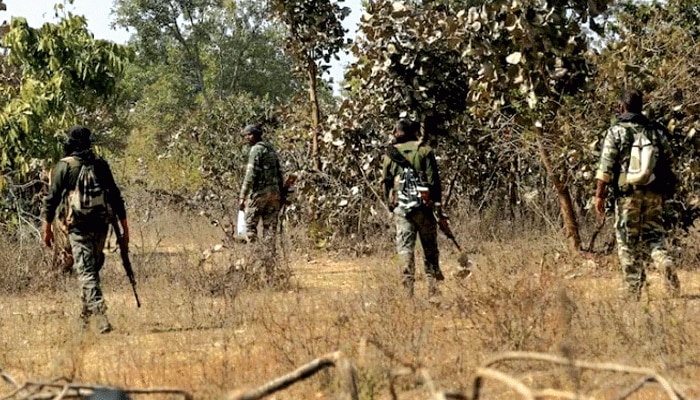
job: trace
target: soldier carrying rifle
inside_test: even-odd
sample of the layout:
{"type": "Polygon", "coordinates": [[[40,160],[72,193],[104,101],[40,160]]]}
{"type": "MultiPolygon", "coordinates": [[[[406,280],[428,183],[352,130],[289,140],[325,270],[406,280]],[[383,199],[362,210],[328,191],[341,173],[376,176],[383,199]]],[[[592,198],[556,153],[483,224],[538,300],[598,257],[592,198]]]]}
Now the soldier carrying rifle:
{"type": "Polygon", "coordinates": [[[402,275],[402,282],[409,295],[413,295],[415,276],[415,262],[414,251],[418,235],[423,249],[425,271],[428,287],[428,295],[432,298],[439,294],[438,282],[444,280],[439,264],[439,253],[437,241],[438,221],[444,218],[442,210],[442,189],[436,159],[432,148],[418,140],[418,124],[405,120],[399,120],[394,131],[394,143],[388,147],[383,166],[383,179],[385,199],[394,215],[396,226],[396,243],[402,275]]]}
{"type": "Polygon", "coordinates": [[[58,206],[63,204],[67,230],[74,260],[74,267],[78,275],[81,290],[82,308],[80,317],[86,329],[92,316],[96,319],[98,332],[107,333],[113,329],[106,315],[106,307],[100,283],[99,273],[105,261],[104,248],[108,230],[108,220],[111,209],[121,225],[123,243],[128,247],[129,231],[124,201],[108,164],[105,160],[96,156],[92,149],[92,133],[87,127],[75,126],[68,129],[68,137],[64,145],[64,156],[55,167],[49,190],[43,201],[42,213],[43,227],[43,240],[46,246],[51,247],[54,240],[52,225],[58,206]]]}

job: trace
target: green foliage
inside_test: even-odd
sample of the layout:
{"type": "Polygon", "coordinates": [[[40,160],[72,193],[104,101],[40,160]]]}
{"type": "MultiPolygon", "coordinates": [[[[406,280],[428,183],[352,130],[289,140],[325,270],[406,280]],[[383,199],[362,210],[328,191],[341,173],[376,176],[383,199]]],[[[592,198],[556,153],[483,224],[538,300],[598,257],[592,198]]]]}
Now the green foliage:
{"type": "Polygon", "coordinates": [[[700,22],[700,4],[694,0],[673,0],[665,3],[640,4],[630,3],[621,4],[617,12],[617,23],[609,27],[617,38],[610,41],[597,58],[599,76],[596,85],[598,98],[605,99],[605,104],[613,105],[617,97],[625,87],[635,87],[643,90],[649,116],[658,120],[670,130],[675,162],[675,170],[680,182],[673,206],[674,211],[670,215],[674,226],[683,230],[689,229],[700,216],[700,200],[698,196],[700,173],[700,159],[698,155],[700,144],[697,134],[700,129],[700,104],[697,99],[700,95],[700,83],[697,78],[700,71],[700,49],[697,45],[698,26],[700,22]]]}
{"type": "Polygon", "coordinates": [[[158,177],[150,182],[162,189],[197,189],[216,188],[217,193],[233,189],[231,181],[220,186],[222,174],[231,175],[230,166],[240,167],[240,157],[232,157],[234,144],[240,148],[237,132],[255,116],[264,115],[266,109],[274,104],[286,102],[296,90],[291,58],[279,50],[283,45],[282,29],[268,20],[265,4],[250,0],[224,1],[182,1],[118,0],[116,4],[117,24],[136,31],[132,40],[137,50],[137,57],[126,73],[126,90],[133,105],[131,121],[142,138],[131,140],[130,158],[139,159],[158,177]],[[168,179],[166,175],[174,170],[181,172],[180,176],[168,179]],[[139,155],[139,148],[149,153],[139,155]]]}
{"type": "Polygon", "coordinates": [[[281,30],[266,19],[264,4],[250,0],[227,1],[209,0],[187,1],[182,0],[166,2],[150,0],[117,0],[116,5],[117,25],[135,30],[133,41],[137,49],[138,56],[136,63],[138,70],[133,85],[143,89],[138,95],[158,97],[169,96],[192,108],[210,101],[245,92],[260,96],[269,96],[283,101],[291,96],[294,86],[290,59],[279,51],[283,40],[281,30]],[[167,79],[158,84],[163,75],[168,75],[167,79]],[[176,90],[172,93],[167,94],[167,90],[176,90]]]}
{"type": "Polygon", "coordinates": [[[0,222],[11,230],[25,225],[31,227],[39,213],[38,205],[46,177],[46,166],[61,156],[66,127],[78,123],[90,126],[104,144],[119,142],[120,122],[118,84],[126,64],[132,55],[131,49],[107,41],[96,40],[86,27],[86,18],[69,14],[54,24],[48,22],[38,29],[29,27],[24,18],[13,18],[8,31],[2,34],[3,46],[9,50],[1,61],[3,77],[7,83],[0,88],[0,191],[4,192],[0,205],[0,222]]]}
{"type": "Polygon", "coordinates": [[[109,42],[95,39],[87,29],[84,17],[70,15],[55,24],[46,23],[39,29],[30,28],[24,18],[13,18],[10,31],[3,37],[3,45],[9,49],[9,56],[2,62],[18,69],[18,81],[16,86],[4,86],[0,91],[0,169],[4,174],[13,173],[21,178],[27,175],[37,160],[59,158],[65,129],[69,126],[78,122],[84,123],[98,111],[103,112],[110,109],[109,100],[113,100],[118,80],[131,53],[128,48],[109,42]]]}
{"type": "Polygon", "coordinates": [[[219,101],[214,101],[207,110],[189,111],[181,123],[172,129],[167,136],[162,136],[162,130],[143,124],[137,136],[131,139],[127,165],[139,166],[129,174],[133,179],[148,183],[149,188],[169,190],[183,190],[191,193],[196,192],[195,199],[204,211],[220,210],[224,204],[231,204],[236,198],[241,179],[247,162],[247,150],[245,142],[240,135],[241,129],[247,124],[255,122],[264,124],[267,130],[266,139],[276,142],[274,130],[275,122],[271,112],[273,105],[271,101],[255,98],[246,94],[242,94],[219,101]]]}
{"type": "Polygon", "coordinates": [[[342,21],[350,12],[349,7],[339,7],[342,0],[335,2],[328,0],[268,0],[273,12],[284,22],[288,29],[287,48],[300,63],[305,71],[311,63],[322,60],[328,64],[333,56],[337,58],[337,54],[345,45],[345,30],[342,25],[342,21]]]}
{"type": "Polygon", "coordinates": [[[328,64],[332,57],[339,61],[337,54],[344,46],[344,41],[345,30],[342,25],[342,20],[349,14],[350,9],[346,7],[341,8],[338,3],[343,1],[334,2],[327,0],[268,0],[271,8],[276,15],[278,19],[282,20],[288,29],[287,44],[287,50],[297,62],[298,71],[304,73],[307,79],[309,98],[309,113],[311,121],[311,157],[313,161],[313,169],[321,170],[320,136],[321,130],[321,113],[318,95],[318,84],[323,72],[329,68],[328,64]]]}

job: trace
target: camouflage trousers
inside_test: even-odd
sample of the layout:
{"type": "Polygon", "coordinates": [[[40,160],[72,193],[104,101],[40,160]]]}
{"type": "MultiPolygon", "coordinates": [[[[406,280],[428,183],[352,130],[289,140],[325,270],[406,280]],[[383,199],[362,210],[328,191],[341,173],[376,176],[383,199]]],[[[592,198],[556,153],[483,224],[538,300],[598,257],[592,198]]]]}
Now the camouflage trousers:
{"type": "Polygon", "coordinates": [[[246,223],[247,237],[248,241],[253,242],[264,238],[266,242],[270,238],[274,239],[277,233],[277,228],[278,218],[281,208],[281,199],[279,191],[274,188],[268,188],[252,194],[246,202],[246,223]],[[262,221],[262,236],[258,232],[258,225],[262,221]]]}
{"type": "Polygon", "coordinates": [[[276,240],[278,231],[278,220],[281,208],[281,198],[279,192],[276,188],[268,188],[252,194],[246,203],[246,219],[247,241],[254,244],[253,253],[255,269],[264,269],[266,276],[271,276],[277,264],[276,240]],[[262,234],[259,233],[259,224],[262,224],[262,234]]]}
{"type": "Polygon", "coordinates": [[[106,312],[106,308],[100,283],[100,278],[99,274],[105,260],[103,251],[107,235],[108,225],[104,224],[90,231],[71,231],[69,235],[74,263],[74,268],[78,275],[78,279],[81,292],[82,308],[81,317],[86,320],[93,315],[103,316],[106,312]]]}
{"type": "Polygon", "coordinates": [[[436,281],[445,280],[439,266],[439,252],[437,242],[437,223],[430,209],[421,207],[404,216],[395,213],[396,233],[396,243],[403,284],[412,293],[415,276],[415,252],[416,240],[419,237],[423,251],[423,259],[426,277],[428,281],[430,292],[436,291],[436,281]]]}
{"type": "Polygon", "coordinates": [[[646,280],[643,251],[647,251],[656,268],[663,273],[666,281],[667,288],[673,291],[678,289],[679,285],[673,262],[666,249],[665,238],[666,233],[663,223],[663,200],[661,195],[649,191],[637,190],[629,194],[616,199],[616,238],[618,245],[618,257],[625,281],[629,290],[638,296],[646,280]]]}

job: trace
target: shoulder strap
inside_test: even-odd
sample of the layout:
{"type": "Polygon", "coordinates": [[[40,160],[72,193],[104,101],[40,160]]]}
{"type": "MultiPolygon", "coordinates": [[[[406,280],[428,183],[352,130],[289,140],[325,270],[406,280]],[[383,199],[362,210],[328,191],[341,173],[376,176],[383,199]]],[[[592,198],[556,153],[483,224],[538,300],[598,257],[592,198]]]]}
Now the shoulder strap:
{"type": "MultiPolygon", "coordinates": [[[[68,156],[60,159],[60,161],[62,161],[68,164],[69,168],[75,168],[82,169],[82,164],[76,157],[72,156],[68,156]]],[[[76,182],[73,190],[77,190],[79,185],[79,179],[76,179],[76,182]]]]}
{"type": "Polygon", "coordinates": [[[396,163],[403,168],[409,168],[415,170],[411,162],[393,145],[389,145],[386,149],[386,152],[390,159],[396,163]]]}

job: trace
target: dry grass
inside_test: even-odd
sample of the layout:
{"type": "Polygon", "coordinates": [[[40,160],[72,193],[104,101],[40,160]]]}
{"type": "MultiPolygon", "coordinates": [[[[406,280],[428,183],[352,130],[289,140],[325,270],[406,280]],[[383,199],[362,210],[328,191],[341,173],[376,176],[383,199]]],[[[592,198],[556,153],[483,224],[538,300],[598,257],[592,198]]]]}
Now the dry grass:
{"type": "MultiPolygon", "coordinates": [[[[561,243],[547,236],[499,241],[480,239],[475,256],[476,270],[465,282],[449,279],[457,264],[457,255],[445,240],[442,257],[447,279],[439,306],[427,301],[425,285],[419,280],[415,298],[409,300],[400,289],[395,257],[389,246],[374,245],[373,255],[352,258],[287,248],[287,257],[295,276],[284,289],[250,289],[227,273],[237,259],[245,256],[245,246],[235,244],[201,263],[202,252],[220,241],[220,231],[201,220],[163,213],[156,219],[132,221],[133,260],[143,307],[137,310],[117,255],[110,252],[102,280],[115,331],[105,337],[78,330],[79,300],[74,277],[44,273],[44,258],[37,248],[5,242],[0,244],[0,366],[20,382],[65,376],[77,382],[96,383],[135,388],[174,387],[188,390],[198,399],[222,398],[233,389],[259,385],[326,353],[339,349],[356,364],[361,399],[416,399],[429,397],[424,380],[417,373],[395,376],[397,369],[428,370],[437,387],[470,393],[476,369],[495,354],[513,350],[545,352],[588,361],[611,362],[652,368],[670,379],[690,398],[700,396],[700,330],[700,283],[687,259],[681,272],[684,298],[667,299],[657,273],[650,273],[650,286],[640,303],[629,304],[618,299],[620,280],[612,256],[594,261],[566,257],[561,243]]],[[[595,398],[614,398],[642,377],[577,370],[535,362],[511,362],[499,366],[532,387],[552,387],[584,393],[595,398]]],[[[334,398],[337,383],[332,372],[323,372],[279,395],[278,399],[334,398]]],[[[518,398],[503,386],[487,380],[482,396],[488,399],[518,398]]],[[[652,385],[632,399],[662,399],[661,391],[652,385]]],[[[11,388],[0,385],[0,396],[11,388]]]]}

